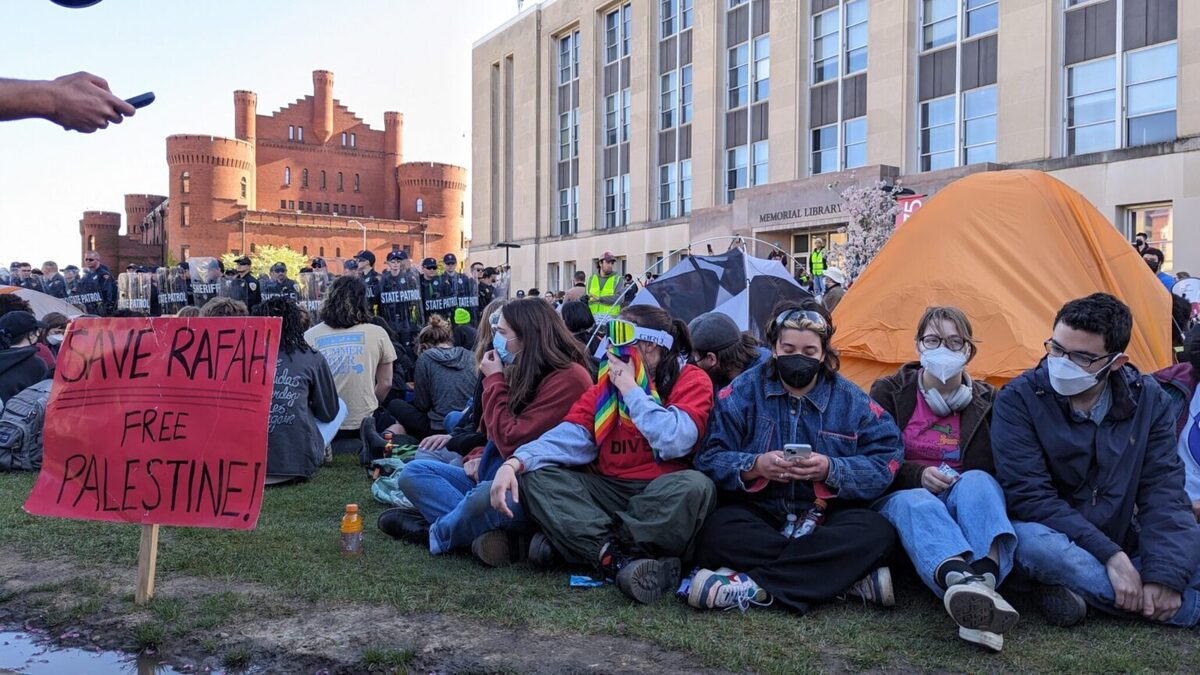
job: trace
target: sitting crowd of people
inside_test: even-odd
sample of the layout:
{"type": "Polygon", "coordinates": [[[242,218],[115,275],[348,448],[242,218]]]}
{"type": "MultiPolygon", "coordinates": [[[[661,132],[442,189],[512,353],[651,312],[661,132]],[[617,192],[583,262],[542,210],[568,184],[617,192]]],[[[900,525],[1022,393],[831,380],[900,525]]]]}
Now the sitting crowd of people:
{"type": "MultiPolygon", "coordinates": [[[[525,561],[538,568],[588,568],[639,604],[674,595],[698,610],[746,610],[772,605],[800,614],[839,598],[853,597],[882,606],[895,604],[891,567],[907,565],[941,602],[962,640],[998,652],[1020,615],[1001,593],[1030,589],[1049,624],[1070,627],[1094,610],[1187,628],[1200,624],[1200,329],[1189,331],[1179,364],[1152,374],[1140,373],[1128,360],[1134,318],[1121,300],[1101,292],[1065,303],[1048,329],[1044,358],[1000,390],[967,374],[980,349],[969,317],[956,307],[928,307],[913,327],[914,360],[864,391],[840,374],[834,324],[827,306],[813,299],[779,304],[761,343],[722,314],[705,314],[686,324],[658,308],[636,304],[594,327],[585,300],[569,300],[559,309],[539,298],[493,299],[480,313],[473,341],[456,339],[453,320],[433,313],[413,340],[412,367],[396,370],[409,347],[372,311],[366,283],[347,274],[331,283],[316,321],[288,296],[260,302],[252,314],[282,319],[274,402],[298,402],[269,420],[267,482],[280,484],[312,479],[339,443],[355,445],[367,466],[392,447],[415,447],[418,457],[399,468],[398,486],[412,506],[389,508],[378,519],[382,532],[440,555],[467,551],[490,568],[525,561]]],[[[67,317],[36,317],[14,297],[0,307],[0,401],[50,376],[67,317]]],[[[198,310],[199,317],[249,315],[245,303],[217,297],[198,310]]]]}

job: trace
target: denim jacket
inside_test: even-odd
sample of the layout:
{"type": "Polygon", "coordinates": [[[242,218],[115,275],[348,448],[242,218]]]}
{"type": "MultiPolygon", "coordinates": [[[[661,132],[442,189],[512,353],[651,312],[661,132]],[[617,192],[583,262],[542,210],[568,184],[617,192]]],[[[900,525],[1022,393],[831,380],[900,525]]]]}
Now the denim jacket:
{"type": "MultiPolygon", "coordinates": [[[[759,454],[782,449],[786,443],[804,443],[812,445],[813,451],[830,458],[830,469],[825,484],[838,500],[869,500],[882,495],[893,481],[903,456],[901,435],[891,416],[854,384],[839,375],[819,375],[816,386],[803,398],[797,399],[786,392],[769,361],[745,372],[721,392],[717,411],[710,421],[708,436],[694,461],[694,467],[708,475],[720,490],[737,493],[758,493],[753,501],[784,497],[779,483],[747,485],[742,482],[740,473],[751,469],[759,454]]],[[[811,486],[805,484],[804,493],[812,495],[811,486]]],[[[800,496],[789,486],[794,498],[800,496]]]]}

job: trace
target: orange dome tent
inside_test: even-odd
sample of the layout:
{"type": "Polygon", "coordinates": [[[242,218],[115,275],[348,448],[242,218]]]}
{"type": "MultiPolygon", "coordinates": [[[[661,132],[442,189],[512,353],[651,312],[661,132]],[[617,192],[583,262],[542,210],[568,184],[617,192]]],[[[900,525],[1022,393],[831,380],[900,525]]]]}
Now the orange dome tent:
{"type": "Polygon", "coordinates": [[[1066,301],[1100,291],[1112,294],[1130,306],[1134,319],[1133,337],[1127,351],[1134,365],[1146,373],[1171,364],[1170,314],[1171,302],[1169,294],[1123,236],[1078,192],[1043,172],[1027,170],[976,173],[953,183],[940,191],[895,233],[838,305],[833,318],[838,331],[834,341],[842,356],[842,374],[867,390],[877,377],[894,372],[900,364],[916,359],[913,333],[926,306],[951,305],[961,308],[971,320],[981,351],[968,367],[971,376],[1001,385],[1037,363],[1044,354],[1043,342],[1051,335],[1054,316],[1066,301]]]}

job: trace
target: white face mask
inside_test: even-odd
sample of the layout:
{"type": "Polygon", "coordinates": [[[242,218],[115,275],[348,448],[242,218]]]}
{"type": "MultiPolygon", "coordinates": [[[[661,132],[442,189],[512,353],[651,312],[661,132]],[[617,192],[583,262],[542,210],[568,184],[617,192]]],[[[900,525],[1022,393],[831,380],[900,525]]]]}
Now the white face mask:
{"type": "Polygon", "coordinates": [[[1058,357],[1048,356],[1047,361],[1049,376],[1053,389],[1062,396],[1069,397],[1083,393],[1097,384],[1101,378],[1107,375],[1108,370],[1107,366],[1095,374],[1089,372],[1065,356],[1058,357]]]}
{"type": "Polygon", "coordinates": [[[52,334],[47,336],[47,342],[52,345],[58,345],[62,343],[65,335],[59,334],[52,334]]]}
{"type": "Polygon", "coordinates": [[[921,352],[920,361],[923,368],[944,384],[962,372],[968,360],[968,356],[965,351],[954,352],[943,345],[935,349],[921,352]]]}

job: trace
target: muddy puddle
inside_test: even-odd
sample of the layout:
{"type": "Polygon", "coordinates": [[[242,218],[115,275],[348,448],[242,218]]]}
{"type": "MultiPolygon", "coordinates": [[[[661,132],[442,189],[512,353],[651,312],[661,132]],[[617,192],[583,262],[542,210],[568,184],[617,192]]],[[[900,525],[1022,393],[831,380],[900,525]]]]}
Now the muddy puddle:
{"type": "Polygon", "coordinates": [[[68,673],[82,675],[130,675],[175,674],[183,672],[162,664],[157,658],[110,651],[93,651],[86,649],[53,646],[44,637],[21,631],[9,632],[0,631],[0,675],[16,673],[23,675],[60,675],[68,673]]]}

